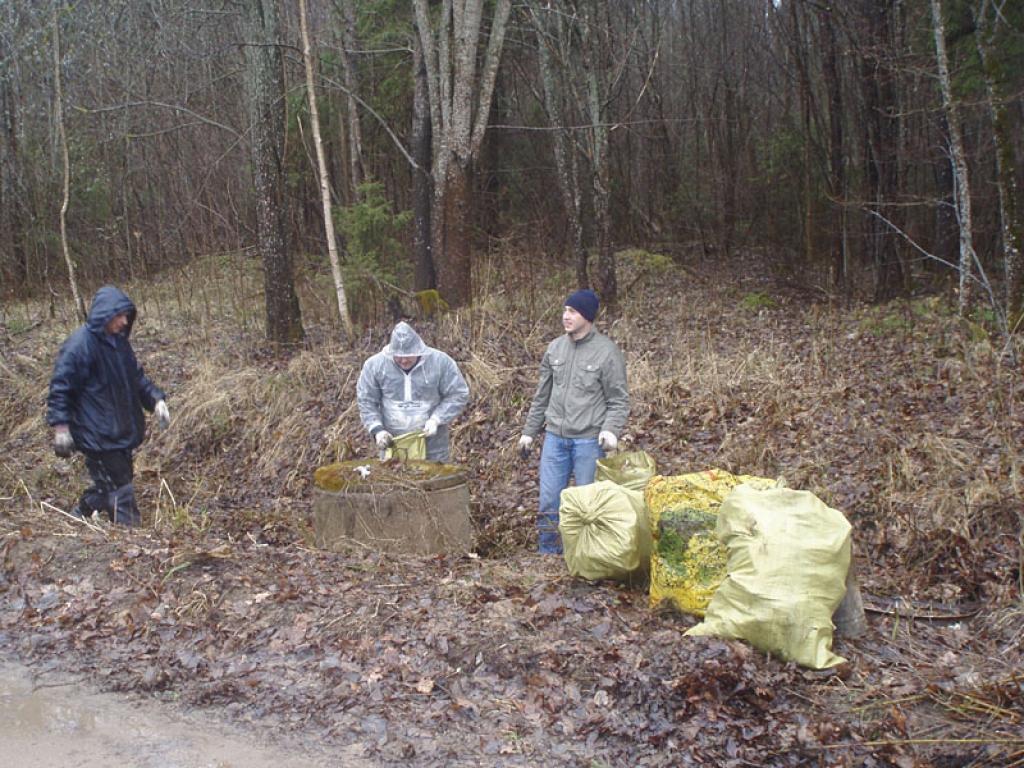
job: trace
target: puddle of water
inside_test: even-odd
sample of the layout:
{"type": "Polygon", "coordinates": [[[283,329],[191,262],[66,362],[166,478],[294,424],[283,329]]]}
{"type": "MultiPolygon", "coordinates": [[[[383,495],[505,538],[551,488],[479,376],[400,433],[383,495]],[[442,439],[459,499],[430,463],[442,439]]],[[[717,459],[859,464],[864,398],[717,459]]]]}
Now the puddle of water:
{"type": "MultiPolygon", "coordinates": [[[[240,729],[212,722],[209,716],[179,713],[169,706],[115,694],[94,693],[71,678],[52,673],[35,680],[30,669],[13,660],[0,658],[0,763],[13,768],[51,768],[58,765],[79,768],[110,768],[111,764],[139,768],[314,768],[328,765],[328,761],[265,744],[240,729]]],[[[356,766],[369,764],[352,753],[334,755],[331,764],[356,766]]]]}

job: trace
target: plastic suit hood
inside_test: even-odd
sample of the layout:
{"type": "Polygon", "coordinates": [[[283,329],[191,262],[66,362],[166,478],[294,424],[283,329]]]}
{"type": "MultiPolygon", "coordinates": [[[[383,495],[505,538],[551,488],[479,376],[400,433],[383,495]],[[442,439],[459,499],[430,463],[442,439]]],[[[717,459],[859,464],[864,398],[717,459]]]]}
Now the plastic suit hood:
{"type": "Polygon", "coordinates": [[[51,425],[68,424],[78,450],[93,452],[133,449],[141,443],[145,435],[145,422],[143,408],[152,411],[157,401],[165,398],[165,394],[146,377],[134,354],[129,338],[136,316],[136,308],[128,296],[114,286],[104,286],[97,291],[91,304],[87,322],[70,335],[61,348],[55,364],[48,397],[47,423],[51,425]],[[128,325],[119,335],[106,334],[105,326],[115,315],[127,313],[128,325]]]}

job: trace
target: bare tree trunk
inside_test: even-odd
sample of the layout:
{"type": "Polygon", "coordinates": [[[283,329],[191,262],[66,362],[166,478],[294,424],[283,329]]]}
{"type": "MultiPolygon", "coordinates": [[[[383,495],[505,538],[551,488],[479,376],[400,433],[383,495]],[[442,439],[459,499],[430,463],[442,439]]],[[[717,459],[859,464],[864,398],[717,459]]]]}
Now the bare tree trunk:
{"type": "Polygon", "coordinates": [[[593,158],[594,210],[598,261],[596,282],[603,302],[610,310],[614,310],[618,304],[616,270],[611,241],[611,226],[610,203],[611,190],[609,161],[608,128],[602,123],[603,117],[600,108],[596,72],[590,70],[589,103],[591,110],[592,130],[592,142],[591,149],[593,158]]]}
{"type": "Polygon", "coordinates": [[[247,0],[248,39],[245,48],[250,134],[259,251],[263,262],[267,340],[287,345],[301,341],[304,336],[298,299],[295,291],[292,259],[286,240],[283,164],[284,138],[284,78],[279,42],[279,22],[276,0],[247,0]]]}
{"type": "Polygon", "coordinates": [[[874,50],[862,60],[862,81],[865,89],[866,115],[865,121],[868,198],[875,213],[868,221],[868,246],[875,268],[875,300],[884,300],[898,294],[904,287],[903,266],[898,253],[896,239],[886,221],[899,227],[902,220],[898,207],[893,204],[898,196],[899,184],[898,167],[899,113],[897,107],[893,72],[888,58],[891,47],[891,29],[894,4],[891,0],[866,0],[865,5],[869,30],[868,43],[874,50]]]}
{"type": "Polygon", "coordinates": [[[939,155],[933,161],[936,204],[934,222],[934,244],[931,251],[940,261],[926,261],[925,265],[943,273],[957,261],[959,229],[955,208],[956,202],[955,183],[951,165],[948,161],[948,154],[943,145],[948,134],[948,117],[942,110],[934,113],[932,122],[942,141],[932,141],[932,145],[936,147],[935,154],[939,155]]]}
{"type": "Polygon", "coordinates": [[[975,256],[973,247],[972,212],[967,163],[960,129],[958,109],[953,97],[945,41],[945,33],[942,13],[941,0],[930,0],[938,72],[944,107],[947,114],[956,193],[956,207],[960,232],[959,279],[959,313],[965,316],[971,307],[972,279],[975,256]]]}
{"type": "Polygon", "coordinates": [[[332,213],[331,197],[327,167],[320,130],[320,124],[314,80],[313,64],[308,26],[306,0],[299,0],[300,23],[302,39],[307,92],[310,109],[310,119],[317,159],[319,182],[324,218],[325,233],[340,317],[349,340],[353,335],[353,328],[347,305],[344,284],[336,242],[332,213]]]}
{"type": "Polygon", "coordinates": [[[812,150],[814,131],[812,123],[812,114],[814,98],[809,70],[807,37],[803,25],[798,3],[789,3],[792,26],[792,55],[796,64],[799,97],[803,135],[801,140],[802,148],[800,186],[801,184],[802,226],[802,264],[807,267],[813,265],[815,252],[814,185],[812,166],[812,150]]]}
{"type": "Polygon", "coordinates": [[[365,179],[361,129],[357,102],[354,95],[358,90],[357,69],[351,53],[355,50],[355,18],[352,0],[343,0],[341,4],[344,21],[342,32],[342,46],[339,54],[342,68],[347,97],[347,109],[349,140],[349,159],[353,199],[358,199],[358,189],[365,179]]]}
{"type": "Polygon", "coordinates": [[[550,13],[550,8],[543,13],[553,18],[542,19],[535,8],[532,15],[538,42],[539,62],[545,108],[551,125],[555,128],[553,136],[553,148],[559,187],[571,234],[571,247],[578,286],[590,286],[587,268],[588,257],[584,244],[584,233],[581,213],[582,203],[576,149],[566,128],[565,100],[556,83],[550,48],[564,40],[564,23],[560,13],[550,13]]]}
{"type": "Polygon", "coordinates": [[[1002,80],[1002,74],[990,48],[990,40],[984,39],[988,33],[988,0],[982,0],[980,7],[975,14],[975,40],[984,75],[993,129],[993,141],[995,150],[996,180],[999,201],[1005,283],[1005,305],[1011,331],[1019,321],[1024,307],[1024,268],[1021,251],[1021,223],[1019,216],[1016,180],[1014,169],[1010,122],[1006,103],[999,92],[997,82],[1002,80]]]}
{"type": "Polygon", "coordinates": [[[60,143],[63,169],[63,194],[59,217],[62,250],[68,271],[69,282],[76,308],[83,321],[88,318],[77,282],[75,266],[69,251],[66,222],[66,216],[69,205],[70,191],[70,163],[62,108],[61,59],[58,9],[55,5],[53,13],[54,92],[54,118],[60,143]]]}
{"type": "Polygon", "coordinates": [[[421,45],[418,40],[414,44],[414,91],[411,139],[411,152],[418,167],[413,169],[414,178],[413,201],[413,241],[414,285],[417,292],[436,288],[436,278],[432,255],[431,240],[432,181],[429,171],[431,160],[431,127],[427,77],[421,45]]]}
{"type": "Polygon", "coordinates": [[[467,306],[472,300],[471,215],[473,166],[478,157],[487,125],[508,18],[511,10],[511,0],[497,0],[483,65],[478,78],[476,70],[477,49],[481,38],[483,0],[444,0],[436,30],[430,20],[427,0],[414,0],[417,27],[424,54],[431,110],[432,172],[434,187],[432,218],[433,261],[439,292],[451,307],[467,306]]]}
{"type": "Polygon", "coordinates": [[[829,187],[831,199],[830,208],[830,257],[833,287],[844,292],[848,289],[848,273],[849,269],[846,250],[846,209],[844,203],[846,190],[842,90],[839,75],[836,32],[833,16],[834,10],[830,7],[819,11],[819,18],[825,40],[825,48],[823,56],[823,73],[828,96],[829,116],[829,187]]]}
{"type": "Polygon", "coordinates": [[[601,85],[608,85],[604,82],[606,47],[601,42],[601,35],[610,33],[609,20],[602,10],[607,11],[600,1],[590,7],[583,37],[583,56],[586,73],[586,104],[591,125],[588,134],[592,168],[592,180],[594,191],[595,230],[598,259],[596,284],[602,301],[609,310],[614,311],[618,304],[616,267],[611,241],[610,199],[611,195],[608,127],[606,123],[605,96],[601,91],[601,85]]]}
{"type": "Polygon", "coordinates": [[[462,162],[448,163],[446,176],[441,180],[440,194],[435,193],[433,204],[435,227],[433,242],[434,263],[437,279],[437,288],[441,296],[452,306],[465,306],[471,304],[472,288],[472,268],[470,230],[472,173],[462,162]]]}
{"type": "Polygon", "coordinates": [[[0,253],[10,255],[10,262],[6,264],[0,262],[0,274],[10,288],[24,286],[29,276],[27,252],[25,246],[25,221],[20,150],[19,143],[19,112],[15,71],[10,65],[10,52],[6,35],[0,35],[0,238],[0,253]]]}

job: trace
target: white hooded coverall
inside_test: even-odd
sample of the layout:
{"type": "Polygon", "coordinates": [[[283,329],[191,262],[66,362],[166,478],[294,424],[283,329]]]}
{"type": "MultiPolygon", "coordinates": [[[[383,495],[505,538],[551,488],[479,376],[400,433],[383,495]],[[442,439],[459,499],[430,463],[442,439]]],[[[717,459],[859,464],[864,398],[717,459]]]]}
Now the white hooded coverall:
{"type": "Polygon", "coordinates": [[[427,419],[434,418],[439,424],[436,434],[426,440],[427,460],[445,462],[449,459],[449,425],[463,410],[469,399],[468,386],[454,360],[444,352],[427,346],[412,327],[401,321],[393,330],[389,344],[365,361],[357,385],[357,403],[363,425],[373,435],[382,428],[395,436],[422,429],[427,419]],[[420,357],[416,364],[407,372],[393,360],[397,356],[420,357]]]}

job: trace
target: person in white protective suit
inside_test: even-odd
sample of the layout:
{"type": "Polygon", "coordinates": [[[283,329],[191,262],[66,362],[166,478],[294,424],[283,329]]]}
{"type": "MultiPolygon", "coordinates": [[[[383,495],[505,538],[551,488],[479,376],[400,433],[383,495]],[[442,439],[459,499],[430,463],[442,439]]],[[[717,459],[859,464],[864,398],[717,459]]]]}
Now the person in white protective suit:
{"type": "Polygon", "coordinates": [[[390,445],[395,436],[422,429],[426,437],[426,456],[429,461],[446,462],[449,458],[449,424],[464,410],[469,398],[468,386],[455,361],[446,353],[426,345],[412,327],[405,322],[399,322],[392,331],[389,344],[365,361],[357,385],[357,402],[362,423],[381,449],[390,445]]]}

